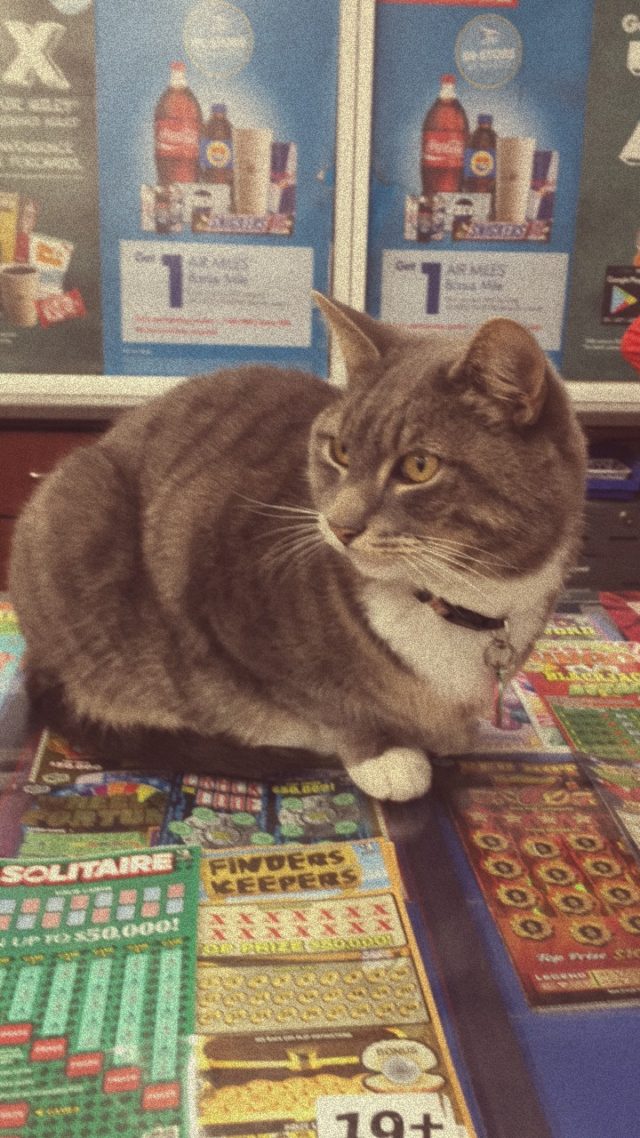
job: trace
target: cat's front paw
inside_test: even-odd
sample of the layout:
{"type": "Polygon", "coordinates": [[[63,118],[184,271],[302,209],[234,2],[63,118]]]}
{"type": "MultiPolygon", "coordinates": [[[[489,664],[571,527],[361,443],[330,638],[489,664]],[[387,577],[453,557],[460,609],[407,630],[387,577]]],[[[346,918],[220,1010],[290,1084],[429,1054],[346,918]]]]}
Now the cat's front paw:
{"type": "Polygon", "coordinates": [[[356,785],[371,797],[384,800],[405,801],[425,795],[431,784],[432,773],[430,763],[423,752],[415,749],[399,747],[394,747],[386,750],[378,756],[360,761],[346,762],[346,766],[350,777],[356,785]]]}

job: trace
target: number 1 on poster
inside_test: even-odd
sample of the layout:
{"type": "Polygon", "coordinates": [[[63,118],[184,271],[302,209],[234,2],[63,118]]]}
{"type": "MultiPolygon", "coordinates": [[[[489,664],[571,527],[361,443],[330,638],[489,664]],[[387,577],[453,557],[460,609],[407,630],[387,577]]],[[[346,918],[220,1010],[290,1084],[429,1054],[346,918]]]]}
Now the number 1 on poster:
{"type": "Polygon", "coordinates": [[[426,275],[427,279],[426,304],[425,309],[427,315],[437,315],[440,310],[440,295],[441,273],[442,266],[440,262],[421,262],[421,272],[426,275]]]}
{"type": "Polygon", "coordinates": [[[161,258],[161,262],[168,270],[169,298],[169,308],[181,308],[183,305],[183,269],[182,256],[179,254],[164,254],[161,258]]]}

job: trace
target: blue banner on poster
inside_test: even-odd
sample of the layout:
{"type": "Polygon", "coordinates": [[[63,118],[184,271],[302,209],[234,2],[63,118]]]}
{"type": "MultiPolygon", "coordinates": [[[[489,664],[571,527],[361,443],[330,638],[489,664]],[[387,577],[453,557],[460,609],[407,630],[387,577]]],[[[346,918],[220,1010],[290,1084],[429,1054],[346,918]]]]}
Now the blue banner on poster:
{"type": "Polygon", "coordinates": [[[367,307],[372,314],[419,329],[440,328],[464,332],[495,316],[508,316],[529,326],[556,363],[560,360],[569,263],[575,235],[593,0],[525,0],[507,9],[495,0],[473,13],[468,5],[378,1],[377,11],[367,307]]]}
{"type": "Polygon", "coordinates": [[[150,5],[142,0],[99,0],[96,6],[98,109],[101,181],[101,234],[105,370],[112,374],[182,375],[257,359],[327,372],[326,338],[318,313],[312,311],[310,289],[328,289],[332,233],[339,0],[177,0],[170,4],[150,5]]]}

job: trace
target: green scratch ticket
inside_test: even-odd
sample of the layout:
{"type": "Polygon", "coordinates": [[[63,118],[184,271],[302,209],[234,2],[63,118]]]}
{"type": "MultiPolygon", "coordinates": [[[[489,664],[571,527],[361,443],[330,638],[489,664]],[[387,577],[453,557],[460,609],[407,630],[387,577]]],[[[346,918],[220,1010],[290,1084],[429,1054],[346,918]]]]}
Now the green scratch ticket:
{"type": "Polygon", "coordinates": [[[0,862],[0,1132],[8,1138],[177,1138],[188,1138],[191,1120],[187,1093],[189,1044],[194,1025],[195,962],[199,861],[197,849],[162,847],[73,860],[0,862]]]}

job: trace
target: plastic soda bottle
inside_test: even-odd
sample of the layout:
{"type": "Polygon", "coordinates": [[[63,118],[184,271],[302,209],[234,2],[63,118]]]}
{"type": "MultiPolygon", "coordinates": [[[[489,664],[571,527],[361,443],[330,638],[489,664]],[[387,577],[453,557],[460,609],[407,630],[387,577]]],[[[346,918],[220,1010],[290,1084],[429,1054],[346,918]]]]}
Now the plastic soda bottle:
{"type": "Polygon", "coordinates": [[[423,196],[444,192],[458,192],[461,188],[465,152],[469,144],[469,128],[466,114],[456,95],[455,76],[447,73],[441,77],[440,91],[436,100],[426,113],[422,129],[421,172],[423,196]]]}
{"type": "Polygon", "coordinates": [[[196,97],[187,85],[185,63],[173,61],[170,65],[170,76],[169,85],[156,104],[154,128],[155,136],[155,157],[158,183],[162,185],[197,182],[199,177],[199,158],[202,117],[200,106],[196,97]]]}

